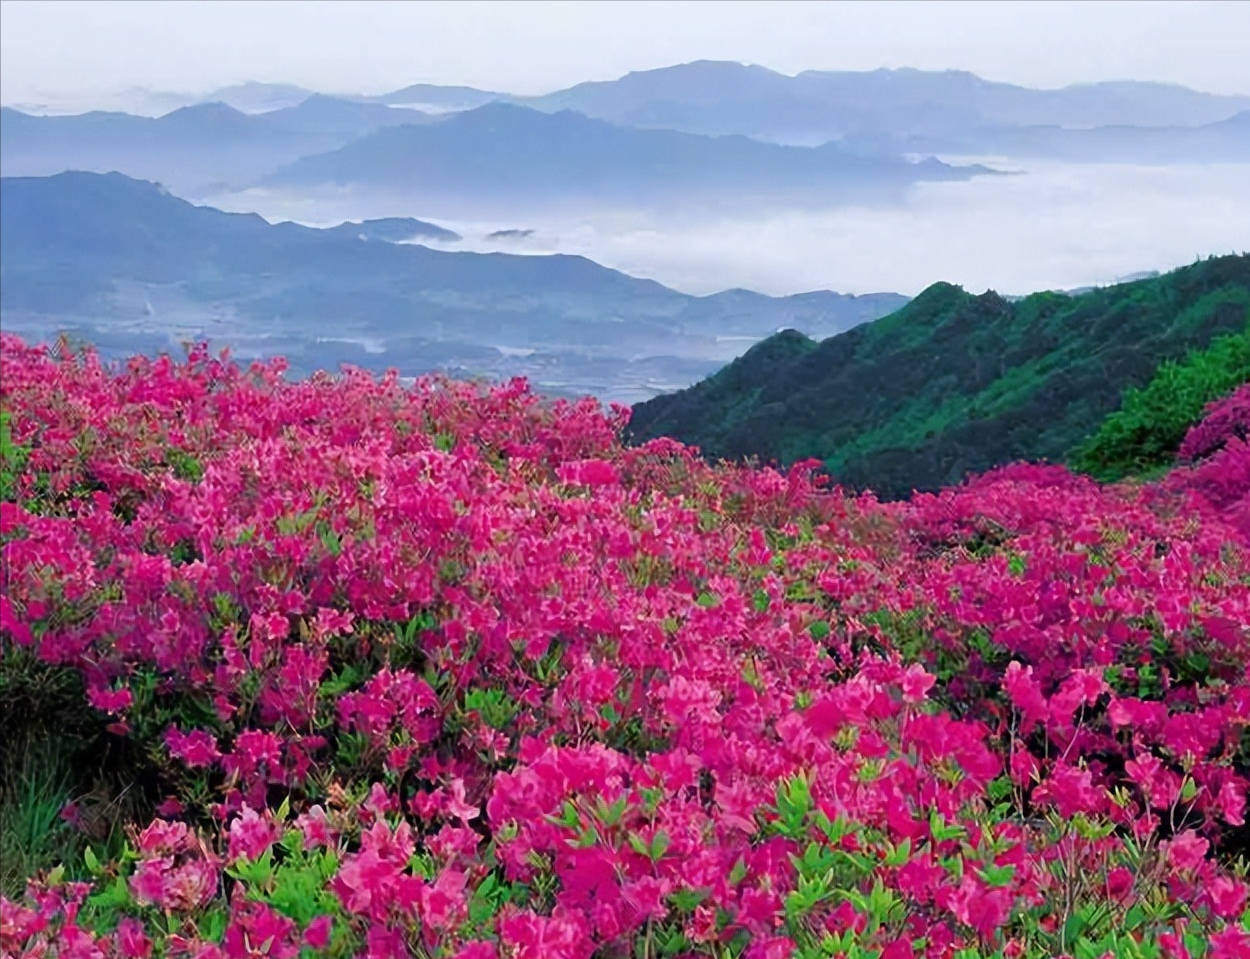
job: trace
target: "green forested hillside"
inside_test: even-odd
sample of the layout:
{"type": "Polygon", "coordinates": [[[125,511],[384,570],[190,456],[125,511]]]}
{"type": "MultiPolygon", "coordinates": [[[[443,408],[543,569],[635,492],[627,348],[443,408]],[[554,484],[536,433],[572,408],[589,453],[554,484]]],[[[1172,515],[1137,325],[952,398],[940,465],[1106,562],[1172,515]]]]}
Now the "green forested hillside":
{"type": "Polygon", "coordinates": [[[1250,325],[1242,331],[1218,337],[1206,349],[1193,351],[1181,361],[1164,361],[1144,388],[1127,390],[1120,408],[1105,419],[1096,433],[1072,452],[1070,466],[1106,482],[1132,475],[1149,474],[1171,468],[1187,431],[1201,419],[1208,404],[1250,380],[1250,325]]]}
{"type": "Polygon", "coordinates": [[[666,435],[700,446],[709,457],[756,457],[783,462],[818,457],[841,482],[895,497],[960,481],[964,475],[1013,460],[1066,459],[1121,403],[1125,390],[1145,386],[1163,361],[1181,358],[1223,334],[1242,332],[1250,325],[1250,255],[1211,258],[1162,276],[1071,295],[1047,291],[1011,303],[992,291],[976,296],[948,283],[934,284],[897,313],[816,344],[791,330],[770,338],[709,379],[683,391],[636,405],[631,428],[636,439],[666,435]]]}

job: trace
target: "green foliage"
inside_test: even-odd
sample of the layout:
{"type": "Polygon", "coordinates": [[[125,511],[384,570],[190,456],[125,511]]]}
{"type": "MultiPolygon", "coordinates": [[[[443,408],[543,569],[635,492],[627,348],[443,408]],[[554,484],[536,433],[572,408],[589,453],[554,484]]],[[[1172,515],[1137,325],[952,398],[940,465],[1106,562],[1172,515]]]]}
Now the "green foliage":
{"type": "Polygon", "coordinates": [[[79,838],[60,815],[70,796],[73,780],[70,763],[62,750],[47,749],[26,752],[19,761],[6,764],[3,783],[0,787],[0,894],[10,898],[20,898],[28,879],[61,863],[76,860],[79,838]]]}
{"type": "Polygon", "coordinates": [[[342,909],[339,900],[326,886],[337,871],[339,863],[338,855],[331,849],[305,850],[300,830],[292,829],[286,835],[278,847],[269,849],[256,861],[242,859],[227,869],[227,875],[241,884],[243,893],[250,899],[265,902],[303,927],[321,914],[341,919],[342,909]]]}
{"type": "Polygon", "coordinates": [[[14,443],[11,430],[11,413],[0,408],[0,501],[15,501],[17,494],[17,477],[21,474],[29,449],[14,443]]]}
{"type": "Polygon", "coordinates": [[[58,864],[80,862],[83,845],[91,839],[113,849],[121,842],[123,824],[150,811],[131,757],[105,729],[107,719],[88,704],[81,679],[74,669],[43,663],[29,649],[0,642],[0,895],[19,896],[29,878],[58,864]],[[79,825],[73,829],[60,815],[70,801],[78,807],[79,825]]]}
{"type": "Polygon", "coordinates": [[[1151,471],[1171,464],[1188,428],[1199,420],[1206,405],[1250,379],[1250,331],[1250,326],[1242,332],[1219,337],[1207,349],[1191,352],[1182,362],[1164,361],[1145,388],[1126,390],[1120,409],[1106,419],[1096,433],[1076,449],[1070,461],[1074,468],[1104,481],[1119,480],[1128,475],[1151,471]]]}
{"type": "Polygon", "coordinates": [[[1250,323],[1250,255],[1216,257],[1158,277],[1070,295],[1043,292],[1012,303],[991,291],[976,297],[951,284],[937,283],[894,314],[816,344],[790,331],[763,342],[711,378],[683,391],[636,405],[630,428],[635,441],[666,435],[697,445],[711,458],[774,460],[784,464],[811,457],[819,458],[840,482],[894,498],[959,482],[968,474],[1017,460],[1064,461],[1121,403],[1125,390],[1146,386],[1164,360],[1178,361],[1223,335],[1244,333],[1250,323]]]}

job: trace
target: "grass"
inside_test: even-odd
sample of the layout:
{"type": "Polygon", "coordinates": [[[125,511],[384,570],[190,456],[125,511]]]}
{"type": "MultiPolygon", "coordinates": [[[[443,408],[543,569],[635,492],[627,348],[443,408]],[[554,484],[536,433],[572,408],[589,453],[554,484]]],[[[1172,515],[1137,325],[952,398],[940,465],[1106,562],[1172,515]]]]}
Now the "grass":
{"type": "Polygon", "coordinates": [[[72,669],[47,665],[23,648],[6,646],[0,653],[0,895],[19,898],[29,877],[64,864],[68,875],[77,879],[83,870],[83,850],[91,843],[106,851],[121,848],[124,822],[129,818],[134,800],[122,770],[108,770],[109,752],[103,745],[101,717],[87,706],[80,679],[72,669]],[[69,801],[77,802],[83,811],[82,828],[69,824],[61,815],[69,801]]]}
{"type": "Polygon", "coordinates": [[[81,862],[84,837],[60,816],[72,794],[74,782],[72,759],[67,750],[47,741],[38,749],[29,748],[9,763],[0,786],[0,894],[10,898],[19,898],[29,878],[63,863],[81,862]]]}

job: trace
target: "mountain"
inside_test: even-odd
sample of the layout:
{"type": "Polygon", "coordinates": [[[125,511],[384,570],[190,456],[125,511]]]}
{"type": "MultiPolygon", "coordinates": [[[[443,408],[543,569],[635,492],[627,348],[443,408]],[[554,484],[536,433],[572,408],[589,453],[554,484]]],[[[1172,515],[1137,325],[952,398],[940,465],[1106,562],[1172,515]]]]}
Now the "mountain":
{"type": "Polygon", "coordinates": [[[1040,90],[986,80],[964,71],[879,70],[867,71],[806,71],[792,77],[757,66],[729,62],[701,61],[628,74],[614,81],[584,83],[537,98],[519,98],[517,102],[548,111],[569,110],[627,125],[669,128],[704,134],[740,134],[777,142],[816,143],[856,134],[949,135],[988,127],[1049,126],[1087,128],[1106,126],[1196,126],[1218,122],[1250,107],[1250,97],[1212,95],[1173,85],[1132,81],[1075,85],[1053,90],[1040,90]]]}
{"type": "Polygon", "coordinates": [[[430,122],[435,118],[418,110],[394,108],[379,104],[360,103],[316,93],[294,106],[255,115],[268,129],[310,135],[332,136],[346,142],[384,128],[412,124],[430,122]]]}
{"type": "Polygon", "coordinates": [[[300,373],[348,362],[380,370],[395,366],[408,376],[438,369],[495,377],[530,375],[546,392],[587,393],[627,402],[694,382],[781,326],[799,326],[826,336],[895,310],[907,300],[893,293],[852,297],[826,291],[777,299],[737,290],[711,297],[692,297],[574,256],[533,256],[440,251],[381,238],[397,228],[414,229],[421,221],[385,221],[318,229],[191,205],[158,186],[116,174],[65,173],[47,178],[0,178],[0,317],[6,330],[37,339],[53,338],[62,330],[100,346],[108,357],[178,347],[180,340],[206,337],[242,356],[283,354],[300,373]],[[375,240],[360,241],[362,229],[375,240]]]}
{"type": "Polygon", "coordinates": [[[852,135],[841,142],[849,148],[890,157],[908,153],[982,156],[1035,157],[1074,163],[1130,163],[1140,165],[1163,165],[1183,163],[1250,163],[1250,110],[1244,110],[1226,119],[1200,126],[1160,127],[1110,126],[1074,130],[1056,126],[991,127],[967,130],[958,134],[931,136],[872,133],[852,135]]]}
{"type": "Polygon", "coordinates": [[[428,222],[406,217],[388,217],[358,221],[345,222],[326,231],[346,235],[356,239],[392,242],[403,242],[421,239],[434,240],[444,242],[454,242],[462,239],[460,234],[428,222]]]}
{"type": "Polygon", "coordinates": [[[933,285],[895,313],[818,343],[791,330],[767,339],[710,378],[686,390],[635,405],[631,428],[636,439],[667,435],[699,446],[709,457],[754,457],[786,463],[816,456],[840,482],[894,497],[957,482],[969,473],[1019,459],[1063,459],[1118,406],[1124,389],[1146,384],[1160,362],[1204,346],[1219,334],[1246,329],[1250,321],[1250,255],[1213,258],[1161,276],[1071,295],[1047,291],[1011,303],[992,291],[976,296],[946,282],[933,285]]]}
{"type": "Polygon", "coordinates": [[[35,116],[5,107],[0,115],[0,172],[7,176],[47,175],[67,170],[114,171],[163,183],[186,195],[215,196],[258,184],[295,189],[337,185],[429,194],[431,216],[528,213],[536,206],[600,204],[708,208],[738,213],[769,204],[893,200],[917,181],[963,179],[986,171],[907,157],[962,156],[1041,157],[1066,161],[1154,163],[1244,162],[1250,154],[1250,97],[1216,96],[1169,85],[1127,82],[1038,90],[993,82],[958,71],[805,72],[791,77],[754,65],[701,61],[586,83],[539,97],[518,97],[472,88],[417,84],[380,96],[331,97],[290,85],[249,83],[212,92],[211,99],[153,117],[101,111],[71,116],[35,116]]]}
{"type": "Polygon", "coordinates": [[[251,81],[219,88],[192,102],[220,102],[246,113],[260,113],[297,106],[315,94],[312,90],[297,85],[251,81]]]}
{"type": "Polygon", "coordinates": [[[413,107],[434,112],[442,112],[468,110],[496,101],[512,101],[516,99],[508,95],[461,86],[444,86],[432,84],[415,84],[384,95],[358,98],[363,101],[403,107],[413,107]]]}
{"type": "Polygon", "coordinates": [[[335,151],[301,159],[260,181],[262,186],[292,189],[337,184],[429,196],[434,211],[475,207],[499,211],[544,202],[601,201],[674,204],[714,200],[719,204],[758,204],[777,201],[861,198],[878,193],[897,194],[915,181],[964,179],[987,171],[980,167],[952,167],[932,159],[921,163],[853,155],[834,145],[811,148],[769,144],[739,136],[709,137],[667,130],[637,129],[592,119],[570,111],[551,114],[509,104],[493,103],[433,123],[382,129],[335,151]]]}
{"type": "Polygon", "coordinates": [[[178,190],[195,192],[209,184],[249,182],[306,154],[334,149],[382,127],[428,121],[430,117],[419,112],[314,95],[296,106],[251,116],[219,101],[183,107],[157,118],[101,112],[67,116],[33,116],[8,108],[0,108],[0,168],[5,176],[47,175],[68,170],[123,173],[140,178],[156,180],[178,190]]]}

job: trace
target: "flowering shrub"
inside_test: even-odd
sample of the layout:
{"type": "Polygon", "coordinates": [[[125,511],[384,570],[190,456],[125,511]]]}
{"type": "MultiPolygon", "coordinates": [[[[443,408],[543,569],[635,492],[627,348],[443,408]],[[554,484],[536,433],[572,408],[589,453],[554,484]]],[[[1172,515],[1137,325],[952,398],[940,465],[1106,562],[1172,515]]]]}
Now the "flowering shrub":
{"type": "Polygon", "coordinates": [[[1017,466],[899,505],[824,489],[808,463],[786,473],[706,464],[675,442],[622,447],[625,410],[538,400],[520,381],[490,388],[427,378],[411,386],[357,372],[287,384],[279,361],[243,369],[197,348],[185,362],[137,359],[119,370],[3,337],[4,469],[0,638],[6,659],[21,653],[82,678],[86,709],[142,764],[154,818],[129,824],[125,849],[33,877],[22,901],[0,899],[0,949],[6,954],[109,957],[408,956],[478,959],[1155,956],[1241,957],[1250,949],[1244,863],[1250,759],[1250,548],[1209,494],[1169,487],[1107,488],[1058,468],[1017,466]]]}
{"type": "Polygon", "coordinates": [[[1240,408],[1240,436],[1245,439],[1250,399],[1250,393],[1243,393],[1242,400],[1227,400],[1218,404],[1225,411],[1217,416],[1207,407],[1250,380],[1250,328],[1215,338],[1205,349],[1193,351],[1181,361],[1164,361],[1144,388],[1126,390],[1120,408],[1105,419],[1098,430],[1071,453],[1068,460],[1073,468],[1102,480],[1118,480],[1128,476],[1165,471],[1175,459],[1178,446],[1185,445],[1181,452],[1181,461],[1189,461],[1214,451],[1237,416],[1234,410],[1240,408]],[[1205,428],[1196,426],[1206,416],[1205,428]]]}
{"type": "Polygon", "coordinates": [[[1168,484],[1170,488],[1190,496],[1197,508],[1212,511],[1225,522],[1239,530],[1244,539],[1250,540],[1250,410],[1250,384],[1245,384],[1207,408],[1206,417],[1188,431],[1177,457],[1190,468],[1175,469],[1168,484]]]}
{"type": "Polygon", "coordinates": [[[1191,463],[1216,453],[1234,439],[1250,440],[1250,383],[1245,383],[1224,397],[1208,405],[1203,418],[1187,431],[1178,453],[1179,460],[1184,463],[1191,463]]]}

